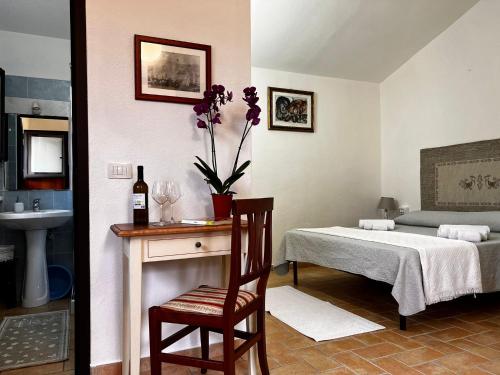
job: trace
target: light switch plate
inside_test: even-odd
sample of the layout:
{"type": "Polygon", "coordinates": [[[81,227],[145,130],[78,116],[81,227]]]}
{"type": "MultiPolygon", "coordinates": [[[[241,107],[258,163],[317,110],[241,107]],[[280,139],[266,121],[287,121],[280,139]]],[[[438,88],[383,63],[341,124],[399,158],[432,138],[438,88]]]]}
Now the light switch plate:
{"type": "Polygon", "coordinates": [[[132,164],[128,163],[109,163],[108,166],[107,170],[108,174],[108,179],[131,179],[132,177],[132,164]]]}

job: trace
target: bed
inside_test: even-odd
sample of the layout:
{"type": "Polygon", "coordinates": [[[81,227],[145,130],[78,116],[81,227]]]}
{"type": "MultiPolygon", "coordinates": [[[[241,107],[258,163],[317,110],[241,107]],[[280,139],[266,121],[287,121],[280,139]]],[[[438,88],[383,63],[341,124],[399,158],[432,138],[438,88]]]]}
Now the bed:
{"type": "MultiPolygon", "coordinates": [[[[489,240],[477,244],[481,274],[483,293],[500,291],[500,140],[494,140],[421,150],[421,183],[422,211],[416,211],[396,218],[395,231],[418,234],[435,237],[440,224],[467,224],[488,225],[492,232],[489,240]]],[[[406,317],[425,310],[426,306],[422,281],[422,270],[419,252],[415,249],[332,235],[309,232],[296,229],[286,232],[279,251],[282,260],[293,263],[294,283],[298,283],[297,262],[305,262],[365,276],[371,279],[392,284],[392,295],[399,304],[400,328],[406,330],[406,317]]]]}

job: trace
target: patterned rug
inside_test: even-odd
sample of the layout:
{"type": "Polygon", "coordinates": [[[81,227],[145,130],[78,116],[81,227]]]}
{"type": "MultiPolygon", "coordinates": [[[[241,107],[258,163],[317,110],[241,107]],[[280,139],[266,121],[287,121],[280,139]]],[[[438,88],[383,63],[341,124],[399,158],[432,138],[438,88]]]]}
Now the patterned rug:
{"type": "Polygon", "coordinates": [[[0,371],[17,368],[39,365],[54,362],[62,361],[68,358],[68,345],[69,317],[68,310],[49,312],[25,315],[5,317],[0,326],[0,371]]]}

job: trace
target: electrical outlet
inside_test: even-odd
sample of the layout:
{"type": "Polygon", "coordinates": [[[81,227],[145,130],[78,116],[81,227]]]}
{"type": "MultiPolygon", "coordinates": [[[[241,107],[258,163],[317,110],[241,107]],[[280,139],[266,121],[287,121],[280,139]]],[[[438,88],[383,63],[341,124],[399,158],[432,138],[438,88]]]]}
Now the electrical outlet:
{"type": "Polygon", "coordinates": [[[399,214],[402,215],[408,214],[410,211],[410,207],[408,206],[403,206],[399,208],[399,214]]]}
{"type": "Polygon", "coordinates": [[[109,163],[107,169],[108,179],[131,179],[132,177],[132,164],[128,163],[109,163]]]}

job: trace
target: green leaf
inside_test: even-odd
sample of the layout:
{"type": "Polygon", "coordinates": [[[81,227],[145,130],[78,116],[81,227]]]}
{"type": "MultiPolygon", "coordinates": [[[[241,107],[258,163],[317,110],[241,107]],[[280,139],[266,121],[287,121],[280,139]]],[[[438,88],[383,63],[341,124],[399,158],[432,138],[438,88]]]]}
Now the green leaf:
{"type": "Polygon", "coordinates": [[[218,193],[222,193],[224,189],[221,181],[215,173],[209,168],[208,169],[203,167],[199,164],[197,163],[193,163],[207,179],[209,183],[210,184],[211,184],[218,193]]]}
{"type": "Polygon", "coordinates": [[[236,169],[234,173],[237,174],[242,172],[249,166],[251,161],[249,160],[248,160],[241,165],[241,166],[236,169]]]}
{"type": "Polygon", "coordinates": [[[195,156],[202,165],[207,169],[212,171],[212,170],[208,164],[203,160],[200,157],[196,156],[195,156]]]}
{"type": "Polygon", "coordinates": [[[194,164],[210,182],[214,187],[217,187],[217,185],[221,185],[219,186],[222,187],[222,183],[218,177],[212,170],[208,169],[208,170],[204,168],[200,165],[198,163],[194,163],[194,164]]]}
{"type": "Polygon", "coordinates": [[[222,181],[220,179],[215,171],[213,171],[211,167],[203,160],[199,157],[195,156],[200,162],[203,166],[206,172],[202,172],[209,179],[210,183],[219,194],[223,189],[222,181]]]}
{"type": "Polygon", "coordinates": [[[245,174],[243,173],[236,174],[236,173],[232,175],[227,179],[225,180],[223,186],[224,192],[227,192],[234,183],[245,174]]]}

